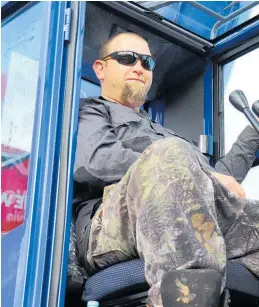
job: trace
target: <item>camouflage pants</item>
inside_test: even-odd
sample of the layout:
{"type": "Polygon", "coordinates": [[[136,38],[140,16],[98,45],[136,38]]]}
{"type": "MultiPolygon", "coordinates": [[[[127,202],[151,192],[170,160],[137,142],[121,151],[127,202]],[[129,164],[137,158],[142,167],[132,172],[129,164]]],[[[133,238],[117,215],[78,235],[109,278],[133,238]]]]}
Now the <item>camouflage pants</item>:
{"type": "Polygon", "coordinates": [[[146,149],[141,156],[132,166],[120,182],[106,188],[102,204],[96,213],[92,221],[87,258],[88,262],[92,268],[103,267],[134,258],[139,257],[145,261],[145,273],[147,281],[151,287],[149,291],[149,306],[162,306],[160,291],[160,286],[164,273],[171,269],[198,268],[213,268],[221,272],[223,277],[227,259],[237,258],[252,271],[259,276],[259,203],[236,197],[222,186],[211,174],[213,170],[209,165],[206,158],[196,149],[192,145],[181,139],[174,137],[155,142],[146,149]]]}

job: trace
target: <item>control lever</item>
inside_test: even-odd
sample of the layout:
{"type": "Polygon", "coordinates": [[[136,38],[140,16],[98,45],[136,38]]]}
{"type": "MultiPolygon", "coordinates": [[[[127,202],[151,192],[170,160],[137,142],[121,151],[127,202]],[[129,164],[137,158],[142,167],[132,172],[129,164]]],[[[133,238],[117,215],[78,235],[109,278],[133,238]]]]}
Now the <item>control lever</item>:
{"type": "Polygon", "coordinates": [[[241,90],[236,90],[232,92],[229,97],[229,100],[234,107],[245,115],[256,131],[259,133],[259,122],[252,111],[251,111],[249,107],[248,102],[244,94],[241,90]]]}
{"type": "Polygon", "coordinates": [[[252,106],[252,110],[256,115],[259,119],[259,100],[258,100],[254,102],[252,106]]]}

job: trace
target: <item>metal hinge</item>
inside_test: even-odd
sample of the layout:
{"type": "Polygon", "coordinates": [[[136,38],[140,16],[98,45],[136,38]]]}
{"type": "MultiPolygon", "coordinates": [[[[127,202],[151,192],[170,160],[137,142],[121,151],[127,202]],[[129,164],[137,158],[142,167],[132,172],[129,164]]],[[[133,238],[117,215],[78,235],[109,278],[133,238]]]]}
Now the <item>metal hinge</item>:
{"type": "Polygon", "coordinates": [[[65,13],[65,17],[64,32],[64,41],[66,42],[70,42],[71,29],[72,13],[72,8],[67,8],[65,13]]]}

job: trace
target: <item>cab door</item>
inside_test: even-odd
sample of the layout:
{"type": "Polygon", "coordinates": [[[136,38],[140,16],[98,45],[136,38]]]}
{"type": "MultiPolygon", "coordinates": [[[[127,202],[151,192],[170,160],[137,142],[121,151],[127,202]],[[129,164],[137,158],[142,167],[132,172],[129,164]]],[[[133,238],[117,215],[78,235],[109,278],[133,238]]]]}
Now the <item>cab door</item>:
{"type": "MultiPolygon", "coordinates": [[[[63,259],[64,238],[57,233],[69,234],[65,228],[67,216],[67,201],[69,197],[70,167],[66,160],[72,161],[71,150],[70,136],[74,134],[76,129],[69,117],[76,110],[71,106],[76,99],[73,87],[77,80],[78,70],[74,68],[80,66],[77,62],[80,57],[71,55],[80,54],[80,47],[76,42],[82,34],[82,28],[77,35],[80,6],[67,1],[66,2],[2,2],[2,63],[1,80],[2,90],[1,94],[2,122],[2,212],[1,216],[2,226],[2,255],[1,259],[2,271],[2,306],[62,306],[62,284],[66,278],[62,275],[62,266],[66,265],[63,259]]],[[[84,12],[80,17],[84,19],[84,12]]]]}

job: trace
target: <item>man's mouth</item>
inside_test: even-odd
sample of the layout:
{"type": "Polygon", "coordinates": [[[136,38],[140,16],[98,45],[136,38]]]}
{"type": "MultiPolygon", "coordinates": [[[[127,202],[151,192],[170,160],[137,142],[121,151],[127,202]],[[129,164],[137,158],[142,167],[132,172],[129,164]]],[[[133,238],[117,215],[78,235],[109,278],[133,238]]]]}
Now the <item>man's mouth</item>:
{"type": "Polygon", "coordinates": [[[145,84],[146,83],[142,80],[134,78],[130,78],[126,80],[129,81],[137,81],[143,83],[141,84],[145,84]]]}

